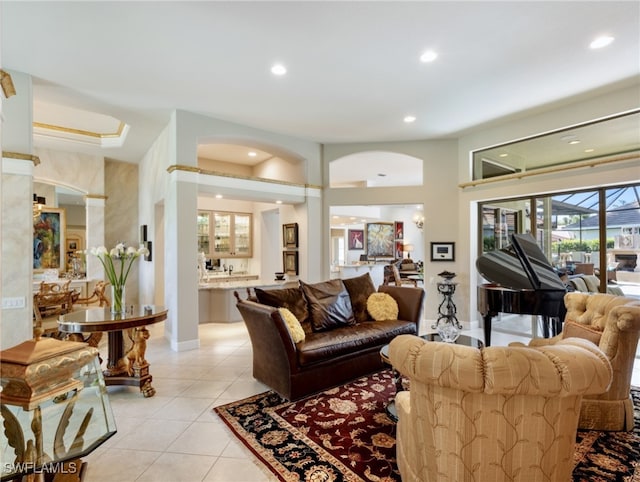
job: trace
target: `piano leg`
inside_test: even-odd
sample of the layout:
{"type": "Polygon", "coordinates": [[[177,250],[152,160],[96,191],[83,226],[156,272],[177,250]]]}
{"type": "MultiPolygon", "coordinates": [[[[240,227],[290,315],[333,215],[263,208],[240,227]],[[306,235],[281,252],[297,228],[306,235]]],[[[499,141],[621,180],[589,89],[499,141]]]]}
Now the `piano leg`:
{"type": "Polygon", "coordinates": [[[543,333],[542,334],[544,338],[549,338],[550,336],[550,318],[547,316],[541,316],[542,324],[542,329],[543,333]]]}
{"type": "Polygon", "coordinates": [[[562,330],[562,318],[558,317],[542,316],[542,321],[543,337],[548,338],[560,334],[562,330]]]}
{"type": "Polygon", "coordinates": [[[484,343],[486,347],[490,346],[491,336],[492,317],[496,315],[495,314],[487,313],[489,314],[483,316],[484,343]]]}
{"type": "Polygon", "coordinates": [[[556,336],[560,334],[562,331],[563,319],[560,317],[552,317],[552,336],[556,336]]]}

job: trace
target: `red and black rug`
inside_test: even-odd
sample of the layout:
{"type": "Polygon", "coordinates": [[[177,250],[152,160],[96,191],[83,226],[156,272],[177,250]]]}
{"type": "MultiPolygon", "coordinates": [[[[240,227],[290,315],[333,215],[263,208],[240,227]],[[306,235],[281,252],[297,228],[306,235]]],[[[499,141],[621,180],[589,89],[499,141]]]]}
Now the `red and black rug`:
{"type": "MultiPolygon", "coordinates": [[[[395,456],[395,423],[387,416],[385,406],[396,394],[391,370],[385,370],[340,387],[294,402],[287,402],[273,392],[268,392],[235,402],[214,408],[216,412],[237,436],[281,481],[375,481],[379,482],[400,481],[395,456]]],[[[633,432],[610,432],[582,431],[578,432],[573,481],[607,481],[640,482],[640,389],[633,389],[632,393],[635,407],[635,428],[633,432]]]]}

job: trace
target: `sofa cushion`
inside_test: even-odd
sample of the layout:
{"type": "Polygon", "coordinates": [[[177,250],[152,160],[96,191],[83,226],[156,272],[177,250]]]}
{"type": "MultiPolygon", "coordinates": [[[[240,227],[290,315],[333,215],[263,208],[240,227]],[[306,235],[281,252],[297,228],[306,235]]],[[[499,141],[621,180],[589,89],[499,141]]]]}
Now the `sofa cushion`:
{"type": "Polygon", "coordinates": [[[398,319],[398,305],[394,298],[386,293],[372,293],[367,300],[367,309],[372,318],[377,321],[398,319]]]}
{"type": "Polygon", "coordinates": [[[299,321],[291,311],[286,308],[277,308],[281,316],[285,322],[295,344],[305,339],[305,333],[299,321]]]}
{"type": "Polygon", "coordinates": [[[602,332],[589,326],[572,321],[565,321],[563,328],[562,335],[563,339],[574,337],[585,339],[590,341],[597,345],[599,345],[602,334],[602,332]]]}
{"type": "Polygon", "coordinates": [[[358,324],[357,327],[345,326],[328,331],[320,332],[315,332],[306,336],[305,340],[297,345],[297,353],[300,366],[306,366],[325,361],[329,361],[342,356],[350,356],[355,352],[384,346],[397,336],[403,334],[416,334],[416,325],[412,322],[393,320],[387,320],[374,323],[368,323],[358,324]]]}
{"type": "Polygon", "coordinates": [[[260,303],[277,308],[287,308],[297,319],[302,325],[306,332],[312,331],[309,323],[304,323],[307,321],[309,313],[308,312],[307,302],[300,288],[290,288],[266,290],[259,288],[254,289],[257,298],[260,303]]]}
{"type": "Polygon", "coordinates": [[[367,301],[370,295],[377,291],[369,273],[364,274],[355,278],[342,279],[343,283],[349,294],[355,319],[359,322],[371,320],[371,318],[367,309],[367,301]]]}
{"type": "Polygon", "coordinates": [[[331,330],[338,327],[346,325],[354,325],[356,322],[354,316],[349,294],[340,278],[328,281],[312,284],[307,284],[300,280],[300,287],[307,301],[311,325],[314,331],[320,331],[331,330]]]}

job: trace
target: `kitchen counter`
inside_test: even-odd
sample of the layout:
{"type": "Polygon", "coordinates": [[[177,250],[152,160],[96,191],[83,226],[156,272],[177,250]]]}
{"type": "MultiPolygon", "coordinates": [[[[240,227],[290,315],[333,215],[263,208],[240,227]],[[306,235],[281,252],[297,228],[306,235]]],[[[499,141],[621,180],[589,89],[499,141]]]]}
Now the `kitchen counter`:
{"type": "Polygon", "coordinates": [[[260,279],[256,274],[251,280],[242,275],[233,276],[211,278],[208,282],[200,283],[198,288],[199,308],[199,323],[221,322],[225,323],[242,321],[242,317],[236,307],[236,300],[233,292],[237,290],[243,299],[247,297],[247,288],[279,289],[299,286],[297,279],[280,281],[271,279],[260,279]]]}

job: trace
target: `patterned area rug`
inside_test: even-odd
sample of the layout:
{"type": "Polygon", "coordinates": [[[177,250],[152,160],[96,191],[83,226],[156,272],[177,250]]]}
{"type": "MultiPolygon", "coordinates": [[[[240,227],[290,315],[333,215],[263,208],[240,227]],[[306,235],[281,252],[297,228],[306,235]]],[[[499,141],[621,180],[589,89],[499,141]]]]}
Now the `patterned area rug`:
{"type": "MultiPolygon", "coordinates": [[[[391,370],[384,370],[348,384],[296,402],[287,402],[273,392],[268,392],[235,402],[214,408],[216,412],[244,444],[282,481],[374,481],[379,482],[400,481],[395,456],[395,423],[387,416],[385,406],[396,394],[391,370]]],[[[635,430],[631,432],[610,432],[582,431],[578,433],[573,481],[607,481],[640,482],[640,389],[634,389],[632,393],[635,407],[635,430]]]]}

